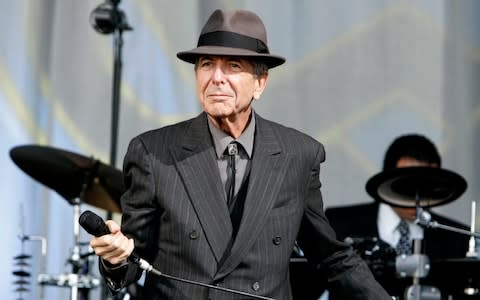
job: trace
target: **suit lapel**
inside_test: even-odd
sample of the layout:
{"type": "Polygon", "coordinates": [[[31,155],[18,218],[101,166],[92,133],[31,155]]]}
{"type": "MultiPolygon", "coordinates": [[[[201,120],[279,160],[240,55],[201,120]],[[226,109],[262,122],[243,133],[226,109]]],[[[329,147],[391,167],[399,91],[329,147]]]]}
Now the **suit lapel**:
{"type": "Polygon", "coordinates": [[[208,242],[217,260],[220,260],[229,242],[232,232],[232,228],[229,215],[219,174],[218,166],[216,162],[216,156],[209,133],[207,120],[205,114],[202,114],[193,120],[191,126],[184,132],[185,136],[180,145],[172,150],[178,171],[184,182],[187,192],[204,231],[208,242]]]}
{"type": "Polygon", "coordinates": [[[289,158],[283,153],[271,129],[266,122],[256,115],[256,127],[255,140],[250,177],[240,228],[230,253],[217,273],[216,278],[221,278],[230,272],[239,264],[262,230],[277,196],[288,166],[286,160],[289,158]]]}

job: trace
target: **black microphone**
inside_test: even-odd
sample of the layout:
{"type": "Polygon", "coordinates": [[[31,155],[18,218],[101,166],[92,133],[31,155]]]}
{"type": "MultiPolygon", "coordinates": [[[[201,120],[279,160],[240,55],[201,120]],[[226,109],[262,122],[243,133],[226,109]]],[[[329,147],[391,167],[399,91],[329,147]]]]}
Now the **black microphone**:
{"type": "Polygon", "coordinates": [[[111,233],[108,227],[101,217],[94,213],[88,210],[87,210],[80,215],[79,220],[79,224],[90,234],[96,237],[99,237],[111,233]]]}
{"type": "MultiPolygon", "coordinates": [[[[98,237],[111,233],[108,227],[102,218],[96,214],[91,211],[87,210],[80,215],[79,219],[79,223],[83,229],[93,236],[98,237]]],[[[146,261],[142,259],[132,252],[128,258],[128,260],[139,265],[143,269],[147,271],[151,271],[153,267],[146,261]]]]}
{"type": "MultiPolygon", "coordinates": [[[[257,295],[213,285],[181,278],[166,274],[163,273],[153,267],[153,266],[143,259],[139,257],[133,252],[132,252],[128,259],[130,261],[137,264],[142,269],[148,272],[152,272],[153,274],[173,280],[204,287],[219,290],[225,292],[246,296],[251,298],[267,300],[275,300],[275,299],[257,295]]],[[[79,223],[88,233],[97,237],[111,233],[106,224],[101,217],[94,213],[88,210],[86,210],[80,215],[79,219],[79,223]]]]}

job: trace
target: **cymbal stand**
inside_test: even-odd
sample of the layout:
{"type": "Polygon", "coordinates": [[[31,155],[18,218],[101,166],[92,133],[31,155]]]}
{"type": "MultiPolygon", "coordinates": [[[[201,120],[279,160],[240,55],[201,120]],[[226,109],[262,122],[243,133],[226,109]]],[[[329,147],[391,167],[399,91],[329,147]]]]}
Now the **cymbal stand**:
{"type": "MultiPolygon", "coordinates": [[[[399,273],[401,277],[412,276],[412,285],[405,289],[404,298],[406,300],[441,300],[441,294],[438,288],[431,286],[420,285],[420,278],[426,277],[428,275],[430,267],[430,261],[427,255],[421,253],[422,245],[422,239],[415,239],[413,242],[413,255],[405,255],[397,256],[396,263],[396,267],[397,273],[399,273]]],[[[420,218],[421,219],[424,212],[420,205],[420,198],[418,190],[415,195],[416,205],[416,224],[420,218]]]]}
{"type": "MultiPolygon", "coordinates": [[[[95,8],[90,15],[90,23],[96,31],[102,34],[109,34],[113,33],[114,37],[113,68],[112,95],[112,110],[111,125],[110,148],[110,165],[114,167],[116,164],[118,132],[119,113],[120,107],[121,78],[122,68],[122,54],[123,40],[122,35],[124,31],[130,31],[134,29],[128,24],[126,14],[119,8],[120,0],[107,0],[95,8]]],[[[112,213],[107,211],[107,218],[112,219],[112,213]]],[[[101,286],[104,290],[105,286],[101,286]]]]}
{"type": "Polygon", "coordinates": [[[439,223],[437,221],[431,220],[431,214],[425,210],[421,209],[420,217],[417,217],[417,218],[416,222],[423,227],[436,228],[442,229],[470,236],[476,238],[480,238],[480,233],[476,232],[473,230],[466,230],[459,228],[439,223]]]}
{"type": "MultiPolygon", "coordinates": [[[[23,250],[23,245],[25,241],[39,241],[41,244],[41,251],[42,261],[40,266],[40,270],[43,271],[45,268],[45,262],[47,251],[47,240],[44,236],[36,235],[29,235],[25,234],[24,227],[24,222],[23,205],[20,205],[20,221],[18,238],[19,238],[22,244],[22,253],[24,253],[23,250]]],[[[42,286],[40,289],[40,299],[44,299],[44,291],[42,286]]]]}
{"type": "MultiPolygon", "coordinates": [[[[476,206],[476,202],[472,200],[471,213],[471,219],[470,230],[466,230],[447,225],[441,224],[431,219],[431,215],[429,212],[422,210],[417,218],[418,224],[424,227],[434,228],[438,228],[470,236],[469,243],[469,247],[465,257],[477,258],[476,243],[476,238],[480,238],[480,233],[476,232],[475,231],[476,206]]],[[[466,295],[478,295],[478,289],[471,287],[470,282],[464,291],[466,295]]]]}
{"type": "MultiPolygon", "coordinates": [[[[40,268],[40,270],[44,270],[45,268],[45,262],[47,251],[47,240],[45,237],[38,235],[22,235],[24,236],[20,237],[22,240],[27,241],[40,241],[41,245],[42,264],[40,268]]],[[[40,287],[40,299],[44,299],[44,291],[43,287],[40,287]]]]}
{"type": "Polygon", "coordinates": [[[92,181],[91,174],[90,172],[86,172],[79,196],[74,199],[73,204],[74,215],[73,222],[74,244],[72,248],[70,257],[67,261],[73,266],[71,274],[61,274],[58,276],[53,276],[45,274],[41,274],[39,277],[39,284],[49,284],[51,285],[70,288],[70,300],[87,300],[89,289],[96,287],[100,285],[100,280],[87,275],[82,274],[82,268],[84,264],[84,259],[88,259],[89,254],[81,254],[80,251],[80,241],[79,241],[80,227],[77,221],[80,215],[80,205],[84,198],[87,190],[92,181]]]}
{"type": "Polygon", "coordinates": [[[80,288],[80,279],[82,268],[83,257],[80,252],[80,242],[79,238],[80,232],[80,227],[77,221],[80,215],[80,205],[84,198],[86,192],[91,184],[92,180],[90,172],[86,172],[83,184],[79,196],[75,199],[73,207],[74,211],[73,223],[74,239],[74,245],[72,249],[72,253],[69,261],[73,266],[72,274],[75,278],[73,284],[71,284],[71,300],[88,300],[88,292],[91,287],[88,283],[86,287],[80,288]]]}
{"type": "MultiPolygon", "coordinates": [[[[469,246],[468,250],[466,254],[466,257],[472,257],[477,258],[478,254],[476,250],[476,237],[472,235],[471,234],[469,241],[469,246]]],[[[471,216],[470,233],[474,233],[475,232],[476,206],[476,201],[472,199],[471,208],[471,216]]]]}
{"type": "MultiPolygon", "coordinates": [[[[74,222],[73,230],[74,232],[74,247],[73,245],[71,256],[69,261],[73,264],[73,274],[77,274],[79,272],[80,258],[79,235],[79,229],[78,222],[74,222]]],[[[74,215],[73,220],[77,220],[80,214],[80,202],[78,197],[73,206],[74,211],[74,215]]],[[[71,300],[77,300],[78,294],[78,285],[72,285],[71,288],[71,300]]],[[[82,187],[82,191],[81,194],[83,194],[85,188],[82,187]]]]}

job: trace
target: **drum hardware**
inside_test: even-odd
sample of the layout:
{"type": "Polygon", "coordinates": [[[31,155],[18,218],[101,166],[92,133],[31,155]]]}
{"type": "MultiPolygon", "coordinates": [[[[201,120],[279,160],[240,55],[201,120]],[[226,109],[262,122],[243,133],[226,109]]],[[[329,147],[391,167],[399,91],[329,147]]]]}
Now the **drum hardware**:
{"type": "Polygon", "coordinates": [[[78,289],[90,289],[98,287],[100,284],[100,279],[90,275],[85,275],[73,273],[67,274],[52,275],[44,274],[38,274],[37,280],[40,285],[48,285],[60,287],[68,287],[70,288],[75,287],[78,289]]]}
{"type": "Polygon", "coordinates": [[[419,208],[420,214],[419,212],[418,222],[422,227],[438,228],[470,236],[469,244],[469,248],[466,254],[466,258],[462,258],[437,260],[432,263],[432,268],[435,272],[444,274],[448,276],[447,274],[462,274],[467,280],[466,286],[462,289],[465,295],[479,295],[478,288],[480,285],[480,261],[476,255],[475,243],[476,238],[480,238],[480,233],[475,232],[475,209],[476,205],[474,200],[472,203],[472,210],[471,217],[472,217],[470,230],[466,230],[441,224],[435,221],[432,221],[430,213],[419,208]],[[473,282],[475,278],[477,282],[473,282]]]}
{"type": "MultiPolygon", "coordinates": [[[[110,138],[110,165],[115,167],[117,159],[118,129],[120,105],[120,101],[122,64],[122,48],[124,43],[122,35],[124,31],[130,31],[134,29],[128,24],[126,14],[119,8],[120,0],[106,0],[105,2],[97,6],[90,14],[90,23],[96,31],[102,34],[113,34],[114,47],[113,54],[113,70],[112,93],[112,107],[110,138]]],[[[111,219],[112,215],[109,210],[107,213],[107,219],[111,219]]]]}
{"type": "Polygon", "coordinates": [[[430,262],[429,257],[423,254],[417,254],[407,255],[403,254],[396,257],[395,263],[396,271],[400,277],[409,277],[422,278],[427,276],[430,270],[430,262]]]}
{"type": "Polygon", "coordinates": [[[430,286],[427,286],[418,284],[414,284],[410,286],[409,286],[405,292],[404,299],[426,300],[437,300],[441,299],[441,294],[438,288],[430,286]]]}
{"type": "MultiPolygon", "coordinates": [[[[366,185],[367,192],[375,199],[393,206],[411,208],[416,208],[416,223],[425,228],[438,228],[471,236],[469,250],[470,256],[476,255],[475,248],[475,238],[480,236],[474,229],[474,224],[470,231],[438,223],[431,219],[431,215],[424,208],[442,205],[453,201],[462,195],[467,187],[466,181],[459,175],[451,171],[439,168],[425,167],[409,167],[386,170],[370,178],[366,185]]],[[[432,266],[427,256],[421,253],[421,246],[422,240],[414,240],[414,255],[396,257],[396,269],[400,276],[412,277],[412,285],[405,290],[404,298],[408,300],[413,299],[425,299],[432,300],[441,299],[440,291],[436,287],[420,285],[420,278],[427,276],[430,270],[439,267],[432,266]]],[[[472,219],[475,219],[475,209],[472,209],[472,219]]],[[[472,292],[472,289],[468,288],[464,292],[472,292]]]]}
{"type": "MultiPolygon", "coordinates": [[[[15,164],[32,177],[55,191],[72,205],[74,214],[73,223],[74,245],[71,250],[71,254],[67,261],[72,265],[72,273],[56,275],[39,274],[37,280],[41,287],[48,285],[60,287],[69,287],[71,291],[70,300],[78,300],[88,299],[89,289],[99,286],[100,280],[89,275],[88,260],[85,261],[93,252],[81,253],[79,248],[84,244],[79,241],[79,225],[77,221],[80,215],[80,205],[84,203],[113,212],[121,212],[119,199],[124,190],[122,172],[104,164],[98,160],[80,155],[75,153],[46,146],[33,145],[17,146],[10,151],[10,155],[15,164]]],[[[28,238],[35,239],[35,235],[28,238]]]]}
{"type": "Polygon", "coordinates": [[[396,264],[397,271],[400,276],[407,277],[405,276],[412,277],[412,284],[405,289],[404,296],[404,300],[441,300],[441,295],[440,291],[437,287],[426,285],[420,285],[420,279],[425,277],[429,274],[430,268],[430,261],[427,255],[421,254],[421,244],[422,240],[418,239],[413,241],[414,250],[412,255],[401,255],[397,257],[396,264]]]}
{"type": "Polygon", "coordinates": [[[470,231],[471,235],[470,236],[469,242],[469,246],[468,250],[466,254],[466,257],[478,257],[478,254],[476,250],[476,238],[474,234],[475,233],[476,209],[476,201],[472,199],[471,208],[471,214],[470,231]]]}
{"type": "Polygon", "coordinates": [[[115,167],[116,161],[118,133],[118,124],[120,99],[122,63],[122,47],[124,43],[122,35],[124,31],[130,31],[134,29],[128,24],[126,14],[119,8],[120,0],[108,0],[96,7],[90,14],[90,22],[93,28],[98,32],[102,34],[113,34],[114,40],[114,48],[112,94],[112,109],[110,149],[110,164],[115,167]]]}
{"type": "Polygon", "coordinates": [[[480,260],[476,258],[469,257],[465,258],[439,259],[431,261],[431,271],[442,278],[449,278],[448,283],[456,289],[460,294],[468,296],[477,296],[474,299],[480,298],[480,294],[479,290],[480,284],[480,260]]]}
{"type": "Polygon", "coordinates": [[[72,273],[67,274],[53,275],[39,274],[38,283],[42,285],[52,285],[60,287],[68,287],[71,289],[70,298],[72,300],[83,300],[88,299],[88,293],[91,288],[99,287],[100,280],[84,273],[89,273],[88,266],[86,271],[81,269],[84,264],[83,259],[81,259],[79,235],[80,231],[79,225],[76,221],[80,215],[80,204],[85,197],[86,193],[89,188],[89,185],[91,173],[87,171],[84,175],[85,177],[84,182],[81,187],[80,194],[73,201],[74,218],[73,220],[74,245],[72,248],[71,255],[68,261],[72,266],[72,273]]]}
{"type": "MultiPolygon", "coordinates": [[[[28,259],[32,258],[32,255],[26,254],[24,251],[26,241],[41,241],[41,252],[43,262],[47,251],[47,240],[43,236],[35,235],[26,235],[24,229],[24,223],[23,206],[24,205],[20,204],[20,217],[19,232],[18,237],[21,242],[21,254],[17,255],[13,258],[15,262],[14,265],[20,268],[13,271],[12,274],[15,276],[19,277],[14,283],[18,287],[14,290],[20,294],[18,299],[22,299],[22,294],[29,292],[28,286],[31,282],[27,280],[32,274],[25,269],[31,266],[27,261],[28,259]]],[[[39,292],[43,300],[43,290],[39,292]]]]}
{"type": "Polygon", "coordinates": [[[356,237],[347,237],[343,240],[352,246],[359,255],[366,263],[375,277],[379,280],[395,276],[395,265],[396,251],[389,244],[376,237],[368,237],[364,238],[356,237]]]}
{"type": "Polygon", "coordinates": [[[465,287],[463,290],[463,293],[468,296],[470,297],[477,296],[477,298],[480,294],[480,290],[477,286],[479,285],[475,283],[474,283],[472,278],[469,278],[465,287]]]}
{"type": "Polygon", "coordinates": [[[417,219],[414,221],[421,226],[427,228],[436,228],[458,233],[471,236],[472,237],[480,238],[480,233],[475,232],[470,230],[466,230],[459,228],[442,224],[437,222],[438,221],[431,220],[431,214],[420,207],[418,208],[417,209],[417,219]]]}
{"type": "Polygon", "coordinates": [[[20,256],[25,257],[18,260],[14,258],[15,261],[17,261],[16,266],[20,266],[20,269],[16,269],[11,273],[18,279],[14,281],[15,288],[15,292],[18,293],[17,299],[23,299],[24,294],[28,292],[29,292],[28,285],[29,287],[30,282],[28,278],[31,274],[26,269],[24,264],[23,264],[28,257],[30,255],[23,254],[20,256]],[[19,265],[18,262],[23,263],[19,265]]]}

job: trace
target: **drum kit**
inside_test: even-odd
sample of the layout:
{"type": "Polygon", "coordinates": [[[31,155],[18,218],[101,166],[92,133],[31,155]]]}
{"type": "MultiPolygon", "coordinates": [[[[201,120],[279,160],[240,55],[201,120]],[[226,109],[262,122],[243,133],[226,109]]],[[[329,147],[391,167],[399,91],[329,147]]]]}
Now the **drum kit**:
{"type": "MultiPolygon", "coordinates": [[[[100,286],[100,279],[90,274],[89,264],[94,253],[92,251],[80,252],[87,244],[79,241],[79,225],[77,221],[80,215],[80,204],[84,203],[112,212],[121,213],[119,199],[124,190],[122,172],[96,159],[71,152],[47,146],[33,145],[16,146],[10,151],[10,155],[15,164],[26,173],[41,183],[57,192],[61,196],[73,207],[74,217],[73,228],[74,244],[68,261],[72,267],[72,273],[54,275],[44,274],[38,274],[37,281],[39,285],[44,286],[66,287],[71,289],[71,300],[83,300],[88,299],[89,290],[100,286]]],[[[23,283],[17,290],[25,293],[26,278],[30,276],[29,272],[22,270],[16,270],[13,275],[22,278],[16,281],[23,283]]],[[[20,262],[32,256],[22,254],[14,258],[20,262]]],[[[32,236],[23,236],[21,242],[28,239],[32,236]]]]}
{"type": "MultiPolygon", "coordinates": [[[[470,230],[442,224],[432,219],[431,215],[426,209],[452,202],[462,195],[468,186],[464,178],[454,172],[440,168],[422,167],[409,167],[388,170],[378,173],[367,181],[366,188],[368,194],[378,201],[382,202],[395,207],[414,208],[416,212],[416,218],[415,222],[423,228],[433,228],[470,236],[468,247],[465,257],[430,260],[427,254],[421,252],[423,239],[414,240],[413,254],[397,256],[394,249],[379,239],[361,239],[351,242],[355,249],[366,261],[376,278],[395,277],[397,286],[400,281],[410,281],[403,293],[397,299],[413,300],[468,299],[480,299],[480,261],[477,257],[476,247],[475,243],[480,234],[475,231],[475,201],[472,201],[472,206],[470,230]],[[449,285],[447,292],[441,291],[443,287],[424,285],[422,280],[430,274],[442,279],[442,284],[449,285]]],[[[443,245],[433,245],[438,248],[443,245]]]]}

